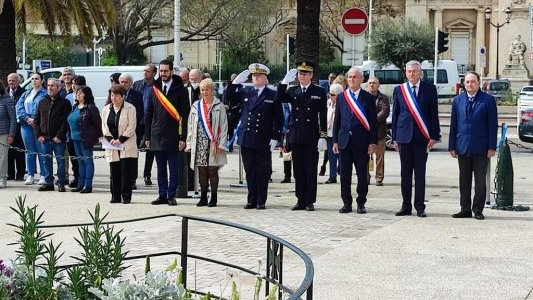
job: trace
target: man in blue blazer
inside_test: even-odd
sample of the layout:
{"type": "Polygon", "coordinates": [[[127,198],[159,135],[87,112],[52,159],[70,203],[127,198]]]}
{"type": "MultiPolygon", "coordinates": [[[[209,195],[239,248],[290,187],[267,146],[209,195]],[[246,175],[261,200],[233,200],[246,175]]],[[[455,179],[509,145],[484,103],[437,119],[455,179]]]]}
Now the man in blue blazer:
{"type": "Polygon", "coordinates": [[[263,64],[255,63],[250,65],[248,69],[240,73],[227,88],[226,93],[227,100],[231,108],[240,102],[242,109],[239,125],[237,143],[239,144],[246,176],[248,191],[248,198],[244,209],[265,209],[269,181],[272,171],[272,152],[277,144],[281,139],[282,109],[281,102],[275,101],[276,92],[267,87],[267,76],[270,72],[269,68],[263,64]],[[238,87],[247,80],[249,74],[252,74],[253,87],[248,87],[237,91],[238,87]]]}
{"type": "Polygon", "coordinates": [[[415,176],[415,187],[414,206],[419,217],[426,217],[424,199],[425,201],[425,186],[426,164],[429,151],[440,138],[440,128],[438,116],[438,97],[436,87],[428,82],[421,81],[421,64],[417,61],[409,61],[406,65],[406,76],[408,81],[395,88],[393,93],[392,132],[393,147],[400,153],[401,171],[401,189],[403,201],[401,209],[394,215],[398,216],[411,215],[412,209],[411,199],[412,195],[412,183],[413,171],[415,176]]]}
{"type": "Polygon", "coordinates": [[[483,211],[486,194],[486,177],[488,162],[495,154],[497,142],[497,130],[498,126],[497,115],[497,105],[494,97],[480,90],[480,76],[475,72],[469,71],[465,76],[464,80],[466,92],[459,95],[454,98],[450,123],[449,145],[448,149],[452,157],[458,159],[459,171],[460,204],[461,212],[451,215],[455,218],[472,218],[472,211],[476,219],[480,220],[484,219],[483,211]],[[472,173],[474,174],[475,188],[473,203],[471,199],[472,179],[472,173]]]}
{"type": "Polygon", "coordinates": [[[357,213],[362,214],[366,213],[365,204],[367,200],[368,186],[367,168],[370,154],[377,152],[377,117],[375,97],[359,87],[364,79],[361,70],[356,67],[351,67],[347,74],[349,88],[337,96],[337,100],[333,130],[333,145],[332,149],[335,154],[340,153],[340,167],[341,195],[344,205],[339,211],[341,213],[348,213],[352,211],[353,198],[351,194],[352,172],[352,163],[355,167],[357,176],[357,213]]]}

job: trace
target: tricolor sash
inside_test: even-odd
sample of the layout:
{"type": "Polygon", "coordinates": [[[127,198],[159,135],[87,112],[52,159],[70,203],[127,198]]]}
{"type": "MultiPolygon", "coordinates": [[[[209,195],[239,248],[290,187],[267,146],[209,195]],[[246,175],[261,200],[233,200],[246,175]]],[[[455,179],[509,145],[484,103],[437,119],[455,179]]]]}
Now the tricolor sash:
{"type": "Polygon", "coordinates": [[[348,89],[344,91],[344,97],[348,106],[357,118],[359,121],[367,131],[370,131],[370,126],[365,114],[364,108],[362,106],[352,95],[348,89]]]}
{"type": "Polygon", "coordinates": [[[181,119],[181,117],[176,109],[172,104],[160,90],[155,87],[155,84],[153,87],[154,94],[159,102],[163,107],[169,114],[173,118],[179,123],[180,123],[181,119]]]}
{"type": "Polygon", "coordinates": [[[411,89],[410,85],[406,82],[400,86],[400,90],[408,108],[411,115],[420,130],[427,141],[431,140],[430,139],[428,127],[424,117],[423,113],[416,100],[416,97],[411,89]]]}
{"type": "Polygon", "coordinates": [[[217,141],[213,131],[212,126],[211,119],[209,118],[209,114],[207,106],[203,98],[197,103],[198,109],[198,116],[201,124],[208,136],[210,140],[215,146],[217,145],[217,141]]]}

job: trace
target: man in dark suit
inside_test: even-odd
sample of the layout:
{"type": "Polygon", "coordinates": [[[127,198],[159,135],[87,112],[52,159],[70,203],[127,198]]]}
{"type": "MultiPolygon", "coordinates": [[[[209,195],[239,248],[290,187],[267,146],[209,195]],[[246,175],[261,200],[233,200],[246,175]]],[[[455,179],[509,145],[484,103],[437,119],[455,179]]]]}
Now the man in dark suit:
{"type": "Polygon", "coordinates": [[[497,142],[497,131],[498,125],[497,106],[494,97],[480,90],[480,76],[475,72],[469,71],[465,76],[464,80],[466,92],[455,97],[452,106],[450,125],[449,144],[448,149],[452,157],[458,159],[459,171],[460,204],[461,212],[451,215],[455,218],[472,218],[472,211],[476,219],[480,220],[484,219],[483,211],[486,194],[486,178],[488,162],[495,154],[497,142]],[[475,188],[473,203],[471,198],[472,180],[472,173],[474,174],[475,188]]]}
{"type": "Polygon", "coordinates": [[[290,70],[277,88],[276,101],[291,103],[292,108],[292,112],[288,130],[289,130],[288,138],[289,148],[292,153],[296,191],[297,203],[291,210],[301,210],[314,211],[314,203],[316,202],[317,182],[317,170],[319,153],[317,147],[320,138],[324,140],[320,141],[325,145],[327,134],[327,124],[326,120],[327,110],[327,97],[324,89],[316,85],[312,84],[311,80],[313,76],[314,63],[305,61],[297,63],[297,69],[290,70]],[[295,79],[297,73],[299,85],[291,87],[287,89],[287,85],[295,79]]]}
{"type": "Polygon", "coordinates": [[[339,211],[341,213],[348,213],[352,211],[353,198],[351,194],[352,172],[352,163],[355,167],[357,176],[357,213],[362,214],[366,213],[365,204],[367,200],[368,187],[367,168],[369,160],[369,155],[375,153],[377,149],[377,117],[375,99],[371,94],[361,89],[360,86],[363,80],[363,76],[361,70],[356,67],[351,67],[347,74],[349,88],[342,93],[338,95],[337,100],[333,130],[333,145],[332,149],[335,154],[340,153],[340,165],[341,195],[344,205],[339,211]]]}
{"type": "Polygon", "coordinates": [[[399,151],[401,166],[401,189],[403,201],[402,207],[395,216],[411,215],[412,209],[411,201],[412,193],[412,183],[413,171],[415,176],[415,189],[414,204],[418,217],[426,217],[425,206],[425,178],[428,153],[440,136],[440,128],[438,116],[438,97],[436,87],[432,84],[421,80],[421,64],[417,61],[411,61],[406,64],[406,76],[408,81],[395,88],[393,94],[394,101],[392,119],[392,139],[395,150],[399,151]]]}
{"type": "MultiPolygon", "coordinates": [[[[8,151],[8,180],[15,180],[20,181],[24,180],[25,170],[26,165],[25,162],[25,156],[24,152],[19,152],[14,150],[10,148],[8,151]]],[[[8,88],[6,88],[6,93],[10,96],[14,103],[17,102],[24,91],[22,87],[20,87],[20,80],[18,74],[14,73],[10,73],[7,78],[8,84],[8,88]]],[[[17,122],[16,134],[15,135],[14,140],[11,146],[16,147],[21,149],[25,149],[21,134],[21,125],[17,122]]]]}
{"type": "MultiPolygon", "coordinates": [[[[198,69],[191,69],[188,74],[188,78],[189,82],[187,83],[186,88],[188,93],[189,101],[191,107],[194,102],[201,99],[199,84],[203,79],[203,73],[198,69]]],[[[188,183],[188,191],[195,191],[195,179],[196,181],[194,170],[190,168],[191,152],[187,152],[185,153],[187,161],[188,177],[187,185],[188,183]]]]}
{"type": "MultiPolygon", "coordinates": [[[[146,65],[143,71],[143,79],[134,82],[132,89],[136,91],[142,95],[143,103],[143,111],[146,112],[148,104],[151,100],[153,96],[153,92],[152,88],[154,81],[155,76],[157,73],[157,67],[151,63],[146,65]]],[[[145,161],[143,175],[145,186],[152,186],[151,175],[151,171],[153,164],[154,159],[154,155],[152,151],[148,149],[146,149],[145,161]]],[[[141,135],[137,135],[138,139],[138,143],[141,142],[140,147],[144,147],[144,141],[141,140],[144,135],[145,127],[145,119],[143,115],[143,119],[140,122],[140,127],[139,132],[144,133],[141,135]]]]}
{"type": "Polygon", "coordinates": [[[173,206],[177,205],[175,198],[178,184],[178,160],[179,156],[178,152],[185,150],[185,143],[187,135],[187,121],[190,111],[189,101],[186,88],[185,88],[181,79],[178,75],[172,75],[173,66],[173,62],[166,59],[160,62],[159,66],[160,78],[155,81],[154,85],[158,92],[149,103],[145,115],[145,141],[146,147],[150,148],[154,153],[157,165],[158,173],[157,177],[158,181],[158,190],[159,196],[156,200],[152,201],[153,205],[167,204],[173,206]],[[179,116],[174,115],[172,111],[172,107],[176,110],[179,116]],[[170,176],[167,176],[167,169],[169,170],[170,176]]]}
{"type": "Polygon", "coordinates": [[[248,69],[242,72],[227,86],[226,93],[227,100],[231,107],[236,101],[241,103],[242,110],[238,132],[237,142],[240,148],[247,181],[248,193],[247,204],[243,207],[247,209],[264,209],[267,198],[268,185],[272,170],[272,152],[281,138],[281,125],[282,111],[281,102],[275,100],[276,92],[267,87],[267,76],[270,72],[269,68],[263,64],[256,63],[249,65],[248,69]],[[253,86],[235,92],[239,86],[247,80],[249,74],[252,74],[252,80],[253,86]]]}
{"type": "MultiPolygon", "coordinates": [[[[119,82],[121,86],[125,89],[126,93],[124,97],[124,101],[128,102],[134,106],[136,110],[136,136],[140,137],[144,136],[144,126],[142,123],[144,116],[144,109],[143,96],[144,95],[132,88],[133,82],[133,78],[131,74],[127,73],[122,73],[119,78],[119,82]]],[[[134,167],[135,173],[132,178],[133,178],[134,182],[132,189],[134,190],[138,189],[135,182],[138,176],[138,157],[134,159],[134,167]]],[[[141,138],[137,138],[137,147],[139,148],[142,140],[141,138]]]]}

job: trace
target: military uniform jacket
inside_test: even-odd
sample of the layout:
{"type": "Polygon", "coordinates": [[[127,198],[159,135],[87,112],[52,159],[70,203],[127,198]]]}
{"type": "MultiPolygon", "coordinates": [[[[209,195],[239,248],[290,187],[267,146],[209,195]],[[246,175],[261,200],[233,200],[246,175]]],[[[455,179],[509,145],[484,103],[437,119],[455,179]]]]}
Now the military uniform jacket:
{"type": "Polygon", "coordinates": [[[237,141],[240,146],[257,149],[261,149],[268,148],[271,139],[279,141],[281,138],[282,112],[281,102],[275,100],[276,92],[266,87],[262,91],[258,98],[254,87],[249,87],[235,91],[239,85],[229,84],[227,88],[226,95],[228,102],[231,106],[237,102],[241,102],[242,111],[240,119],[240,124],[238,130],[238,139],[237,141]]]}
{"type": "Polygon", "coordinates": [[[317,85],[311,84],[304,95],[300,86],[291,87],[287,89],[287,85],[279,84],[276,96],[276,101],[291,103],[292,109],[288,129],[288,142],[292,144],[317,144],[321,132],[327,132],[327,98],[325,90],[317,85]]]}

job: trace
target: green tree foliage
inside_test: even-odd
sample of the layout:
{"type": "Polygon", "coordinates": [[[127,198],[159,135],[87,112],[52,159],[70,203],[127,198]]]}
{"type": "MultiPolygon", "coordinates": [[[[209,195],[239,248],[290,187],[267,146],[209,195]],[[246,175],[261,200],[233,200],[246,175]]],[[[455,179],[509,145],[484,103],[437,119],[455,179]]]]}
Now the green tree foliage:
{"type": "Polygon", "coordinates": [[[370,52],[372,58],[382,65],[393,64],[402,69],[405,68],[405,64],[411,60],[416,60],[420,61],[433,59],[434,53],[434,32],[432,28],[429,24],[422,24],[410,19],[406,21],[404,20],[398,20],[384,19],[373,28],[370,52]]]}
{"type": "MultiPolygon", "coordinates": [[[[33,60],[42,59],[48,59],[52,61],[53,66],[64,66],[71,65],[71,58],[74,54],[72,41],[67,38],[59,38],[43,37],[29,33],[27,36],[27,47],[26,58],[29,65],[33,60]]],[[[20,35],[17,35],[17,53],[22,53],[22,39],[20,35]]]]}

